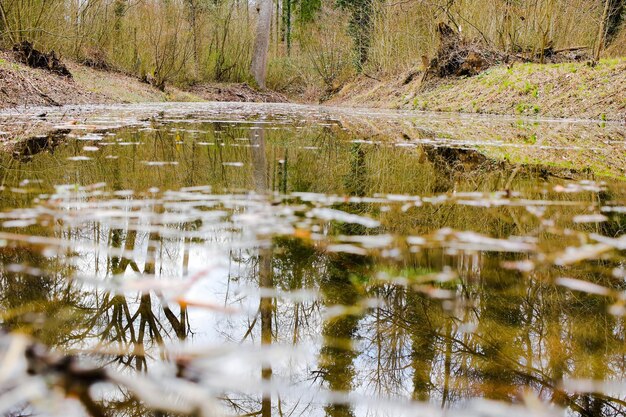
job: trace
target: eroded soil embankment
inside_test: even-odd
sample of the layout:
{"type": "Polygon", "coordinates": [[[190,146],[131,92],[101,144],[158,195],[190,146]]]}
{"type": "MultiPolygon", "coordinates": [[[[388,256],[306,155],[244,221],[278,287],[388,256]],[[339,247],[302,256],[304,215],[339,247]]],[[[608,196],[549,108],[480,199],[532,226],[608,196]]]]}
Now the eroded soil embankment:
{"type": "Polygon", "coordinates": [[[0,109],[12,108],[24,106],[49,106],[77,104],[126,103],[177,101],[181,102],[196,101],[278,102],[288,101],[283,95],[269,91],[256,91],[245,83],[233,84],[200,84],[185,90],[169,86],[163,91],[134,77],[119,72],[100,70],[70,62],[65,63],[72,76],[62,76],[55,72],[44,69],[35,69],[21,63],[12,52],[0,51],[0,109]]]}

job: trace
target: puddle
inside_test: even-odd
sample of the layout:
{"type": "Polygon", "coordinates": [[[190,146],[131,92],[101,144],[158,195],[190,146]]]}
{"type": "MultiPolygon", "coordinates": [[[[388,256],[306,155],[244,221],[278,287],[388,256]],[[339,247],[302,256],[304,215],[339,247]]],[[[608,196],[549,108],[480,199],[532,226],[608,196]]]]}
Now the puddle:
{"type": "MultiPolygon", "coordinates": [[[[72,130],[52,148],[0,156],[0,306],[3,333],[0,340],[0,411],[7,415],[131,415],[496,416],[617,416],[626,413],[626,351],[624,324],[626,312],[626,188],[620,180],[600,179],[583,170],[556,177],[553,171],[494,161],[483,152],[490,143],[524,145],[502,128],[497,140],[482,133],[487,126],[520,125],[512,120],[411,116],[401,113],[335,112],[325,108],[225,103],[85,108],[78,123],[68,108],[46,116],[56,127],[72,130]],[[458,138],[441,138],[472,122],[479,138],[471,144],[458,138]],[[382,128],[390,120],[400,129],[382,128]]],[[[566,127],[573,136],[624,135],[617,125],[598,132],[580,123],[546,122],[533,128],[559,138],[566,127]]],[[[29,114],[13,115],[17,123],[26,123],[29,114]]]]}

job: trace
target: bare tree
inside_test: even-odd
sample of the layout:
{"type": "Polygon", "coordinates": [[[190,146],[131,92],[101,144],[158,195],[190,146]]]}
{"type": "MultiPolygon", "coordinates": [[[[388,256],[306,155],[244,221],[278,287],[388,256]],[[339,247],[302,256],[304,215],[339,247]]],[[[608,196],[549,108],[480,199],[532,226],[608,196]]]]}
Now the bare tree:
{"type": "Polygon", "coordinates": [[[265,88],[266,83],[267,66],[269,47],[272,13],[272,0],[258,0],[256,8],[258,16],[257,26],[252,58],[251,71],[259,87],[265,88]]]}

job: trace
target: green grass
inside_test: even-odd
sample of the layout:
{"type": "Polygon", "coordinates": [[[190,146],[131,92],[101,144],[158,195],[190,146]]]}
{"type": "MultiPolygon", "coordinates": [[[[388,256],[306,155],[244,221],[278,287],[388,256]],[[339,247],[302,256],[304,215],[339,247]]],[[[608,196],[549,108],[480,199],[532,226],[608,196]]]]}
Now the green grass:
{"type": "Polygon", "coordinates": [[[516,104],[515,109],[516,113],[521,114],[526,114],[530,113],[535,114],[539,114],[540,112],[540,108],[538,105],[534,105],[527,103],[523,102],[516,104]]]}
{"type": "Polygon", "coordinates": [[[524,84],[523,92],[528,95],[530,95],[536,98],[538,97],[538,91],[539,87],[536,85],[528,81],[525,81],[525,86],[524,84]]]}

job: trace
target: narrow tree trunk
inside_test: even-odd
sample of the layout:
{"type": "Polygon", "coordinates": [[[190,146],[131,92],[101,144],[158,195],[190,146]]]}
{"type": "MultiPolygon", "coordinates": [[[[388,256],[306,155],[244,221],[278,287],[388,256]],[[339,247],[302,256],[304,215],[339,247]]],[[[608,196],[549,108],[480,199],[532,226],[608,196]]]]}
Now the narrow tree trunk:
{"type": "Polygon", "coordinates": [[[2,3],[0,1],[0,18],[1,16],[2,20],[0,23],[0,28],[2,28],[6,33],[11,43],[15,43],[15,40],[12,33],[11,28],[9,25],[7,17],[6,12],[2,3]]]}
{"type": "Polygon", "coordinates": [[[598,34],[597,41],[596,49],[594,55],[594,60],[598,61],[601,53],[604,46],[606,30],[606,26],[607,22],[610,12],[610,4],[611,4],[610,0],[605,0],[605,5],[603,13],[601,20],[598,34]]]}
{"type": "Polygon", "coordinates": [[[266,83],[267,66],[269,47],[272,13],[272,0],[260,0],[257,4],[258,17],[256,35],[253,52],[251,68],[251,72],[260,88],[265,88],[266,83]]]}
{"type": "Polygon", "coordinates": [[[286,30],[287,34],[286,38],[287,42],[287,53],[289,57],[291,54],[291,31],[292,33],[291,16],[292,12],[291,8],[291,4],[292,0],[287,0],[286,3],[287,8],[286,15],[286,26],[287,26],[286,30]]]}
{"type": "Polygon", "coordinates": [[[626,8],[626,0],[611,0],[610,11],[608,18],[607,27],[605,34],[605,44],[608,45],[614,40],[622,25],[624,15],[624,11],[626,8]]]}
{"type": "Polygon", "coordinates": [[[198,6],[194,1],[189,1],[189,22],[191,27],[192,35],[193,59],[193,75],[197,80],[199,76],[199,57],[198,34],[198,24],[197,20],[198,6]]]}
{"type": "Polygon", "coordinates": [[[503,19],[502,37],[501,41],[504,48],[507,53],[511,53],[513,51],[514,47],[513,30],[512,26],[513,24],[512,20],[511,11],[512,5],[511,0],[505,0],[505,11],[503,19]]]}

